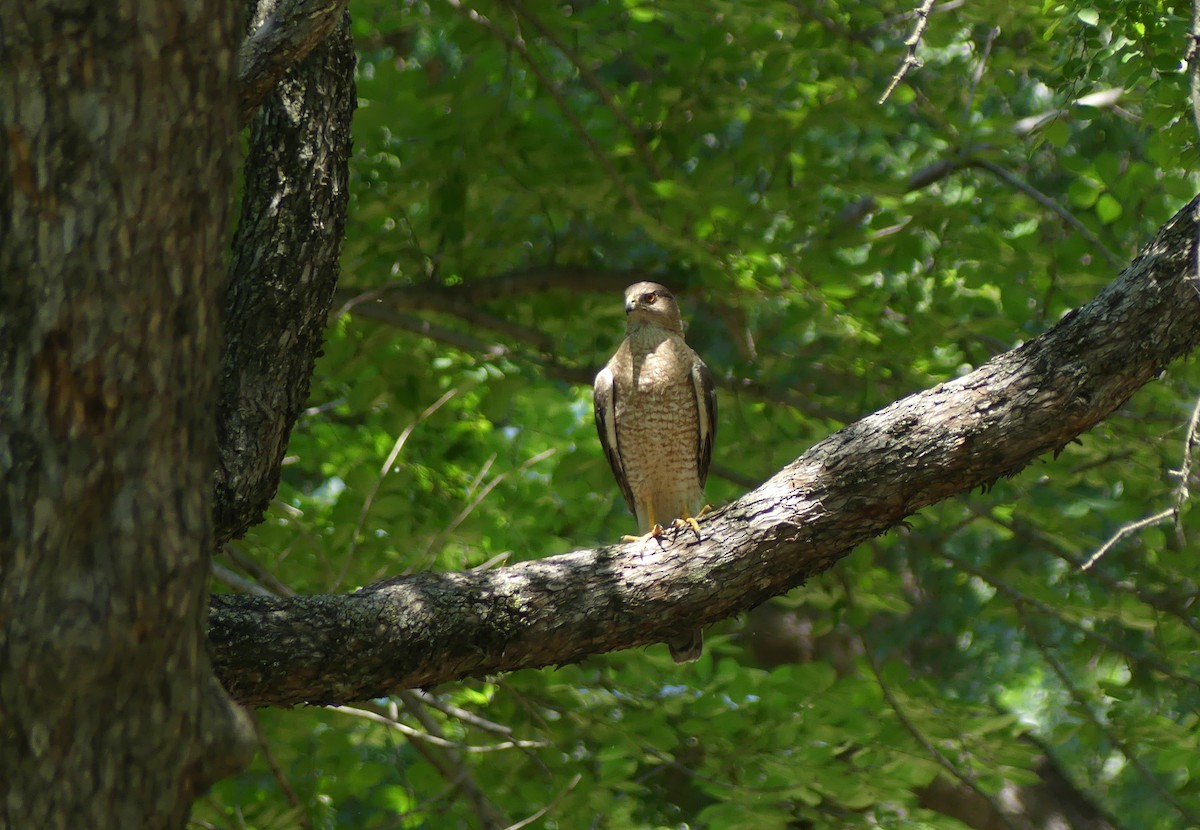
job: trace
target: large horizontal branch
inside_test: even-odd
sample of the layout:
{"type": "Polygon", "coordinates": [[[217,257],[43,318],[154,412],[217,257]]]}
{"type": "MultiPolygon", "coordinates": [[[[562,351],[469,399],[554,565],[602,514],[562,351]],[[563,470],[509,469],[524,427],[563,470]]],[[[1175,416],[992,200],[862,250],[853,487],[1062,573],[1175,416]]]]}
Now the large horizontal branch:
{"type": "Polygon", "coordinates": [[[1136,261],[1097,298],[1036,339],[997,357],[967,376],[906,398],[829,436],[763,485],[707,519],[702,542],[685,535],[662,546],[634,544],[579,551],[484,572],[423,574],[374,585],[353,594],[276,599],[246,596],[213,597],[210,636],[217,673],[236,699],[255,706],[345,702],[470,676],[571,662],[587,655],[653,643],[679,632],[744,611],[822,572],[865,540],[884,532],[925,506],[1015,472],[1041,453],[1056,450],[1102,420],[1171,362],[1200,343],[1200,296],[1194,270],[1197,228],[1195,201],[1170,221],[1136,261]]]}

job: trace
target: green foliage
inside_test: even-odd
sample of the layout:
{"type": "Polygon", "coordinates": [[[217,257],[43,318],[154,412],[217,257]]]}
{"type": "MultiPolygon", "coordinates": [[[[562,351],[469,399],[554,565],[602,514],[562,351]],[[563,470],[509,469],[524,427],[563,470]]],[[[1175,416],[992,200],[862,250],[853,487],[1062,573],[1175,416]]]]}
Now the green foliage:
{"type": "MultiPolygon", "coordinates": [[[[587,379],[622,335],[621,272],[657,274],[683,297],[692,342],[721,380],[721,421],[709,500],[727,503],[833,430],[906,394],[953,377],[1041,331],[1096,293],[1197,189],[1195,139],[1182,57],[1191,9],[1131,0],[1080,3],[973,2],[934,11],[909,74],[886,103],[876,103],[900,63],[915,20],[899,6],[870,2],[484,2],[477,6],[358,0],[351,4],[360,63],[351,213],[343,260],[347,297],[391,286],[395,316],[382,322],[358,307],[332,321],[308,412],[297,425],[276,508],[240,549],[295,592],[342,590],[399,574],[536,558],[609,541],[634,529],[594,436],[587,379]],[[547,268],[549,286],[484,297],[489,277],[547,268]]],[[[1142,830],[1190,827],[1200,813],[1200,654],[1195,613],[1194,514],[1126,536],[1088,572],[1078,566],[1125,524],[1172,506],[1198,371],[1179,364],[1090,435],[990,490],[935,506],[775,605],[796,653],[785,660],[761,645],[771,634],[755,616],[714,626],[700,663],[680,669],[658,647],[434,690],[440,699],[512,732],[498,732],[423,704],[449,746],[424,743],[374,721],[335,711],[261,712],[267,756],[197,806],[196,819],[228,827],[479,827],[480,806],[449,770],[462,769],[506,823],[547,811],[534,825],[552,828],[963,828],[929,793],[936,781],[995,797],[1005,785],[1037,785],[1047,751],[1086,800],[1142,830]]],[[[429,731],[409,703],[392,712],[406,730],[429,731]]],[[[389,718],[389,700],[368,707],[389,718]]]]}

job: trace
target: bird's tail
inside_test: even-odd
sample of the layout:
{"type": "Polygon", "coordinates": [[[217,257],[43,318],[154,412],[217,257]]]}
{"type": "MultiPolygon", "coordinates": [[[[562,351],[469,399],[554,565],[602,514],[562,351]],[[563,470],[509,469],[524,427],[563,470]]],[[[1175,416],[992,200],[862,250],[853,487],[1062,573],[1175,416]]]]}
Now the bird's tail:
{"type": "Polygon", "coordinates": [[[672,659],[677,663],[684,663],[696,661],[701,655],[703,647],[703,631],[699,629],[694,629],[685,636],[671,640],[667,643],[672,659]]]}

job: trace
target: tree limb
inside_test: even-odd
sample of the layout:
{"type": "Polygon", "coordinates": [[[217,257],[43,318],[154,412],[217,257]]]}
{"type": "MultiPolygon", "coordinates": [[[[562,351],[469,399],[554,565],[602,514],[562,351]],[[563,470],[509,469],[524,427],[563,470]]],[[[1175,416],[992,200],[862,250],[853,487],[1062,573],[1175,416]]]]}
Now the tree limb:
{"type": "Polygon", "coordinates": [[[337,280],[348,196],[349,125],[354,106],[354,57],[346,17],[340,28],[278,84],[251,126],[242,211],[234,241],[230,278],[225,297],[225,348],[221,370],[218,416],[219,455],[214,484],[215,537],[218,545],[239,536],[259,520],[278,488],[280,464],[295,420],[306,402],[314,361],[322,343],[330,300],[337,280]]]}
{"type": "Polygon", "coordinates": [[[922,0],[921,4],[915,11],[916,22],[913,31],[905,41],[906,55],[898,69],[893,75],[887,87],[877,102],[880,105],[886,102],[911,69],[918,68],[921,64],[916,54],[929,19],[935,0],[922,0]]]}
{"type": "Polygon", "coordinates": [[[1014,473],[1042,453],[1058,449],[1102,420],[1174,360],[1200,345],[1200,299],[1194,285],[1195,200],[1165,226],[1137,260],[1092,302],[1067,316],[1043,335],[995,358],[971,374],[900,400],[824,439],[757,489],[709,517],[700,543],[687,534],[658,546],[631,544],[574,552],[488,571],[422,574],[377,584],[353,594],[279,598],[214,596],[210,619],[210,640],[217,672],[235,698],[252,706],[347,702],[470,676],[571,662],[592,654],[658,642],[674,633],[737,614],[826,570],[861,543],[888,530],[925,506],[1014,473]]]}
{"type": "MultiPolygon", "coordinates": [[[[254,31],[242,44],[239,57],[238,96],[240,124],[246,125],[266,98],[292,67],[308,56],[336,26],[348,4],[348,0],[284,0],[272,8],[270,4],[263,3],[256,18],[254,31]]],[[[344,94],[344,90],[338,90],[335,94],[344,94]]]]}

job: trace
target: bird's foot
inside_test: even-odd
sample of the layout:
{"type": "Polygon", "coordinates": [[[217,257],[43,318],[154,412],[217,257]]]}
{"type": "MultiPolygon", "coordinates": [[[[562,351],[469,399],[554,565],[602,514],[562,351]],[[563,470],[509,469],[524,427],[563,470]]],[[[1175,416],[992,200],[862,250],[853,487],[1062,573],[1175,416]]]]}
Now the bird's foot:
{"type": "Polygon", "coordinates": [[[672,524],[674,532],[673,538],[677,538],[680,532],[689,527],[696,535],[697,540],[701,539],[699,518],[701,518],[712,511],[711,505],[706,505],[693,517],[686,514],[674,520],[672,524]]]}
{"type": "Polygon", "coordinates": [[[699,521],[694,517],[679,517],[672,524],[672,528],[674,532],[673,538],[678,538],[679,533],[689,528],[695,533],[698,540],[701,538],[699,521]]]}
{"type": "Polygon", "coordinates": [[[652,539],[658,540],[661,546],[661,539],[664,535],[665,531],[663,527],[656,523],[649,532],[641,536],[631,535],[623,535],[621,541],[624,542],[634,542],[645,543],[652,539]]]}

